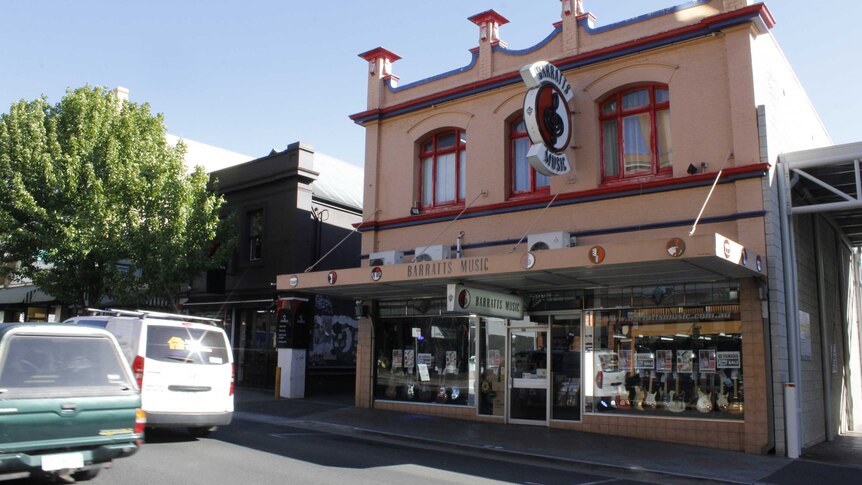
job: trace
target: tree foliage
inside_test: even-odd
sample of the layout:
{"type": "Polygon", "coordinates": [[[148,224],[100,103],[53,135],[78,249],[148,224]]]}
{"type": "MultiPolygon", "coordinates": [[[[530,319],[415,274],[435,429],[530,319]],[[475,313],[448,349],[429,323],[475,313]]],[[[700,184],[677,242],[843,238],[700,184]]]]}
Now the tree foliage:
{"type": "Polygon", "coordinates": [[[227,222],[218,218],[224,199],[207,188],[208,177],[201,166],[188,175],[183,160],[186,146],[167,144],[162,114],[151,115],[148,104],[140,105],[119,99],[107,89],[88,86],[69,91],[54,107],[44,98],[14,103],[8,113],[0,115],[0,257],[3,263],[0,272],[18,279],[27,278],[62,302],[81,307],[99,304],[104,296],[119,304],[137,304],[154,297],[175,302],[178,290],[202,271],[223,266],[234,243],[227,222]]]}

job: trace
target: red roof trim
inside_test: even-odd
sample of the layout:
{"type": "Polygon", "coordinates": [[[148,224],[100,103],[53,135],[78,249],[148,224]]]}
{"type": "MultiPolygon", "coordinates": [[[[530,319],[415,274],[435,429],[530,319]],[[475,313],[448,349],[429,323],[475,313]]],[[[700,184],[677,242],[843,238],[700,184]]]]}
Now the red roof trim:
{"type": "Polygon", "coordinates": [[[491,9],[472,16],[467,19],[477,25],[481,25],[481,23],[491,21],[496,21],[499,25],[503,25],[510,22],[504,17],[497,12],[495,10],[491,9]]]}
{"type": "MultiPolygon", "coordinates": [[[[775,24],[774,19],[765,5],[761,3],[730,12],[706,18],[695,24],[623,43],[561,59],[552,62],[555,66],[576,62],[582,62],[591,58],[606,56],[617,51],[626,51],[636,47],[710,28],[716,24],[755,14],[759,15],[770,30],[775,24]]],[[[373,115],[379,117],[395,111],[403,111],[413,106],[437,99],[444,99],[465,92],[472,91],[478,88],[517,78],[521,75],[517,72],[501,75],[481,81],[470,83],[425,96],[392,106],[365,111],[348,117],[355,121],[373,115]]]]}
{"type": "Polygon", "coordinates": [[[401,59],[401,57],[394,53],[388,50],[381,47],[376,48],[363,53],[358,54],[359,57],[364,59],[370,62],[376,59],[381,58],[387,59],[393,62],[401,59]]]}

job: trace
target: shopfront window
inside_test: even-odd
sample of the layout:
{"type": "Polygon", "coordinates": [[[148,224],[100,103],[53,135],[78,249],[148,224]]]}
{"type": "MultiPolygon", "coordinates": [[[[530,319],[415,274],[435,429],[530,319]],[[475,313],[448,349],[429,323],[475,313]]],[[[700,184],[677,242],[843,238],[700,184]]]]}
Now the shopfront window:
{"type": "Polygon", "coordinates": [[[743,415],[742,335],[738,303],[708,305],[598,310],[586,312],[584,324],[585,352],[585,404],[587,412],[691,417],[717,419],[741,419],[743,415]]]}
{"type": "Polygon", "coordinates": [[[561,420],[580,420],[581,384],[581,320],[579,315],[558,315],[553,317],[551,325],[551,340],[552,406],[552,419],[561,420]]]}
{"type": "Polygon", "coordinates": [[[472,389],[475,378],[475,325],[469,317],[428,316],[422,317],[380,318],[375,329],[377,346],[377,370],[375,380],[375,399],[447,405],[475,405],[475,395],[472,389]]]}

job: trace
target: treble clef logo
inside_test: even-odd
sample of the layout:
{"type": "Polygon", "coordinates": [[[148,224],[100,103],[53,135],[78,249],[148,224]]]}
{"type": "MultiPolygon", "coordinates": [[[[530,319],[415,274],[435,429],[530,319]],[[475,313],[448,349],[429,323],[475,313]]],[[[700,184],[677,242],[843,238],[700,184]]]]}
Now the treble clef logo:
{"type": "Polygon", "coordinates": [[[563,118],[559,115],[558,110],[560,103],[559,95],[555,92],[551,92],[551,105],[544,108],[542,113],[545,126],[549,140],[552,146],[555,146],[559,137],[563,135],[565,127],[563,118]]]}

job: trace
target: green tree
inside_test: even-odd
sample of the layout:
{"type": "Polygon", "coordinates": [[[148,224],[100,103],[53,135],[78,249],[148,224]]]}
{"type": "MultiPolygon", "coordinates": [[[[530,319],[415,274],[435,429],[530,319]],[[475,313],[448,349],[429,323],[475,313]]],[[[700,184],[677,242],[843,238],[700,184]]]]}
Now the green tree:
{"type": "Polygon", "coordinates": [[[201,166],[188,175],[183,160],[186,146],[167,144],[162,114],[151,115],[148,104],[141,105],[121,100],[104,88],[88,86],[68,91],[59,103],[51,107],[46,98],[14,103],[8,113],[0,115],[0,245],[0,274],[19,279],[27,278],[62,302],[82,308],[99,304],[105,295],[118,304],[137,305],[154,296],[175,304],[178,291],[200,272],[223,266],[234,244],[229,222],[218,217],[225,200],[213,189],[207,189],[208,177],[201,166]]]}

